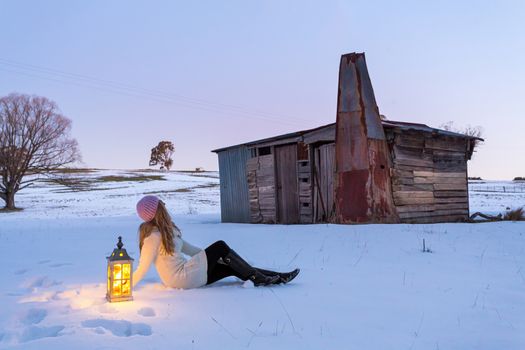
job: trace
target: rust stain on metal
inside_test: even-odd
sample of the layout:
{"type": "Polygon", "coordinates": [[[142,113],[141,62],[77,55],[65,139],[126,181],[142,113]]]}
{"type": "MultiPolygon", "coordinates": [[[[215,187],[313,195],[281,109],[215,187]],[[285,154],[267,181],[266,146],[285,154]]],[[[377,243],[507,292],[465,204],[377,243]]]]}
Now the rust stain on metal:
{"type": "Polygon", "coordinates": [[[367,197],[367,190],[369,178],[369,174],[367,169],[337,173],[337,184],[345,184],[344,191],[342,193],[340,186],[337,187],[336,192],[336,218],[337,222],[342,223],[352,222],[356,223],[368,221],[369,211],[367,202],[359,201],[355,200],[355,199],[367,197]],[[351,221],[347,219],[351,217],[351,221]]]}
{"type": "Polygon", "coordinates": [[[336,223],[381,222],[399,222],[393,201],[391,186],[389,150],[387,144],[366,65],[364,54],[353,53],[342,56],[340,65],[337,116],[336,127],[336,170],[337,176],[336,191],[336,223]]]}

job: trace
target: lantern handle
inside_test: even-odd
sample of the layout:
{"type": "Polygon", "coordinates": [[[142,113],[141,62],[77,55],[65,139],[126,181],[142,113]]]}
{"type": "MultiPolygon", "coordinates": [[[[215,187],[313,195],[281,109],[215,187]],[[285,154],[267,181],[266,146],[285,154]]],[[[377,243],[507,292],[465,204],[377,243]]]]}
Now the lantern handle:
{"type": "Polygon", "coordinates": [[[120,236],[119,235],[118,240],[117,246],[119,250],[122,249],[123,245],[122,241],[122,237],[120,236]]]}

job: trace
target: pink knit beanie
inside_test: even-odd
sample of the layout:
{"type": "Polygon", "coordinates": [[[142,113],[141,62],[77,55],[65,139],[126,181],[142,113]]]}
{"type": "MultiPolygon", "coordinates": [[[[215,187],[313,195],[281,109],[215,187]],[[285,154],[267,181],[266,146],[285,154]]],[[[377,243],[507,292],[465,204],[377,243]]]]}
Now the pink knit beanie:
{"type": "Polygon", "coordinates": [[[160,201],[158,197],[150,195],[143,197],[136,205],[138,216],[146,222],[151,221],[155,216],[157,209],[159,201],[160,201]]]}

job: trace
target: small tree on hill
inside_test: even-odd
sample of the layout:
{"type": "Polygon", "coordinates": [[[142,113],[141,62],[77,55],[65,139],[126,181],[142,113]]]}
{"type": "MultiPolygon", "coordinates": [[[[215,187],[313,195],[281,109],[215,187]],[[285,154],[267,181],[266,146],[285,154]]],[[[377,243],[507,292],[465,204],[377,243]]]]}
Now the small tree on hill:
{"type": "Polygon", "coordinates": [[[69,136],[71,125],[71,120],[62,115],[54,102],[44,97],[32,96],[20,94],[12,94],[0,98],[0,197],[5,203],[5,209],[11,210],[15,209],[15,193],[32,184],[38,175],[51,173],[64,166],[80,160],[77,141],[69,136]],[[23,180],[28,175],[33,175],[29,180],[23,180]]]}
{"type": "Polygon", "coordinates": [[[175,149],[173,143],[169,141],[161,141],[157,146],[151,149],[151,154],[149,164],[151,166],[155,166],[160,165],[160,169],[163,170],[165,169],[169,171],[172,166],[173,162],[172,157],[175,149]]]}

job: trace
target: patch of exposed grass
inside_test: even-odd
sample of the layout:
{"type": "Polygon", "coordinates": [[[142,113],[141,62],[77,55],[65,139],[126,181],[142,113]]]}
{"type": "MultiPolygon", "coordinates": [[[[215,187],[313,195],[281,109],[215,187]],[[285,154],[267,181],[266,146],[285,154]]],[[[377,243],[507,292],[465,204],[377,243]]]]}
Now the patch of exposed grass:
{"type": "MultiPolygon", "coordinates": [[[[83,174],[94,173],[98,171],[100,169],[92,168],[60,168],[62,169],[57,169],[49,171],[49,174],[56,174],[54,175],[63,174],[83,174]]],[[[35,173],[31,171],[27,171],[27,175],[35,175],[35,173]]],[[[40,174],[42,173],[37,173],[40,174]]]]}
{"type": "Polygon", "coordinates": [[[137,173],[152,172],[160,172],[160,170],[156,169],[130,169],[129,172],[131,173],[135,173],[139,172],[137,173]]]}
{"type": "Polygon", "coordinates": [[[192,176],[197,177],[208,178],[219,179],[219,175],[217,174],[207,174],[197,173],[193,173],[192,176]]]}
{"type": "Polygon", "coordinates": [[[22,208],[18,208],[10,209],[3,207],[5,208],[0,208],[0,213],[6,213],[19,212],[25,210],[22,208]]]}
{"type": "Polygon", "coordinates": [[[219,178],[218,173],[216,172],[201,171],[187,170],[178,170],[177,173],[187,174],[195,177],[212,178],[219,178]]]}
{"type": "Polygon", "coordinates": [[[119,176],[110,175],[106,176],[103,176],[99,177],[94,180],[96,182],[138,182],[159,181],[163,181],[167,180],[163,177],[165,176],[157,175],[152,175],[130,176],[119,176]]]}
{"type": "Polygon", "coordinates": [[[192,191],[192,188],[181,188],[179,189],[171,190],[167,190],[153,191],[145,192],[142,194],[149,195],[161,194],[180,193],[187,193],[192,191]]]}
{"type": "Polygon", "coordinates": [[[63,174],[68,174],[87,173],[93,173],[99,170],[95,168],[61,168],[63,169],[59,169],[52,172],[54,173],[63,174]]]}
{"type": "Polygon", "coordinates": [[[96,183],[123,182],[139,182],[158,181],[162,181],[166,180],[163,176],[159,175],[152,175],[130,176],[121,176],[109,175],[107,176],[102,176],[95,178],[66,177],[57,177],[46,179],[42,179],[39,181],[45,182],[52,183],[64,186],[69,188],[73,190],[83,191],[90,190],[92,186],[96,183]]]}
{"type": "Polygon", "coordinates": [[[70,177],[58,177],[56,178],[42,179],[39,181],[60,185],[68,188],[72,191],[83,191],[91,189],[91,182],[87,180],[81,180],[80,178],[70,177]]]}
{"type": "Polygon", "coordinates": [[[193,190],[190,188],[180,188],[182,189],[177,189],[172,192],[179,193],[185,193],[190,192],[193,190]]]}
{"type": "Polygon", "coordinates": [[[203,184],[193,187],[193,189],[208,188],[212,188],[217,187],[220,185],[217,183],[206,183],[208,184],[203,184]]]}
{"type": "Polygon", "coordinates": [[[94,188],[92,187],[80,189],[76,188],[68,188],[61,190],[55,190],[52,192],[57,193],[67,193],[82,192],[86,192],[105,191],[109,191],[119,189],[123,189],[128,188],[128,186],[124,186],[122,187],[118,187],[98,188],[94,188]]]}
{"type": "MultiPolygon", "coordinates": [[[[57,176],[45,179],[39,179],[40,182],[55,184],[65,187],[65,189],[54,190],[55,193],[68,193],[75,192],[98,191],[111,190],[118,189],[114,187],[110,188],[97,187],[96,185],[101,183],[106,184],[110,183],[133,182],[164,181],[167,180],[161,175],[142,175],[120,176],[112,175],[96,177],[97,178],[86,178],[78,176],[65,175],[63,176],[57,176]]],[[[126,187],[118,187],[122,189],[126,187]]]]}
{"type": "Polygon", "coordinates": [[[208,184],[203,184],[191,187],[181,188],[172,190],[168,190],[154,191],[144,192],[145,195],[158,194],[180,193],[186,193],[191,192],[197,189],[218,187],[220,185],[216,183],[206,183],[208,184]]]}
{"type": "Polygon", "coordinates": [[[525,221],[525,212],[522,206],[519,208],[513,210],[509,210],[506,212],[505,213],[503,217],[503,220],[514,221],[525,221]]]}

